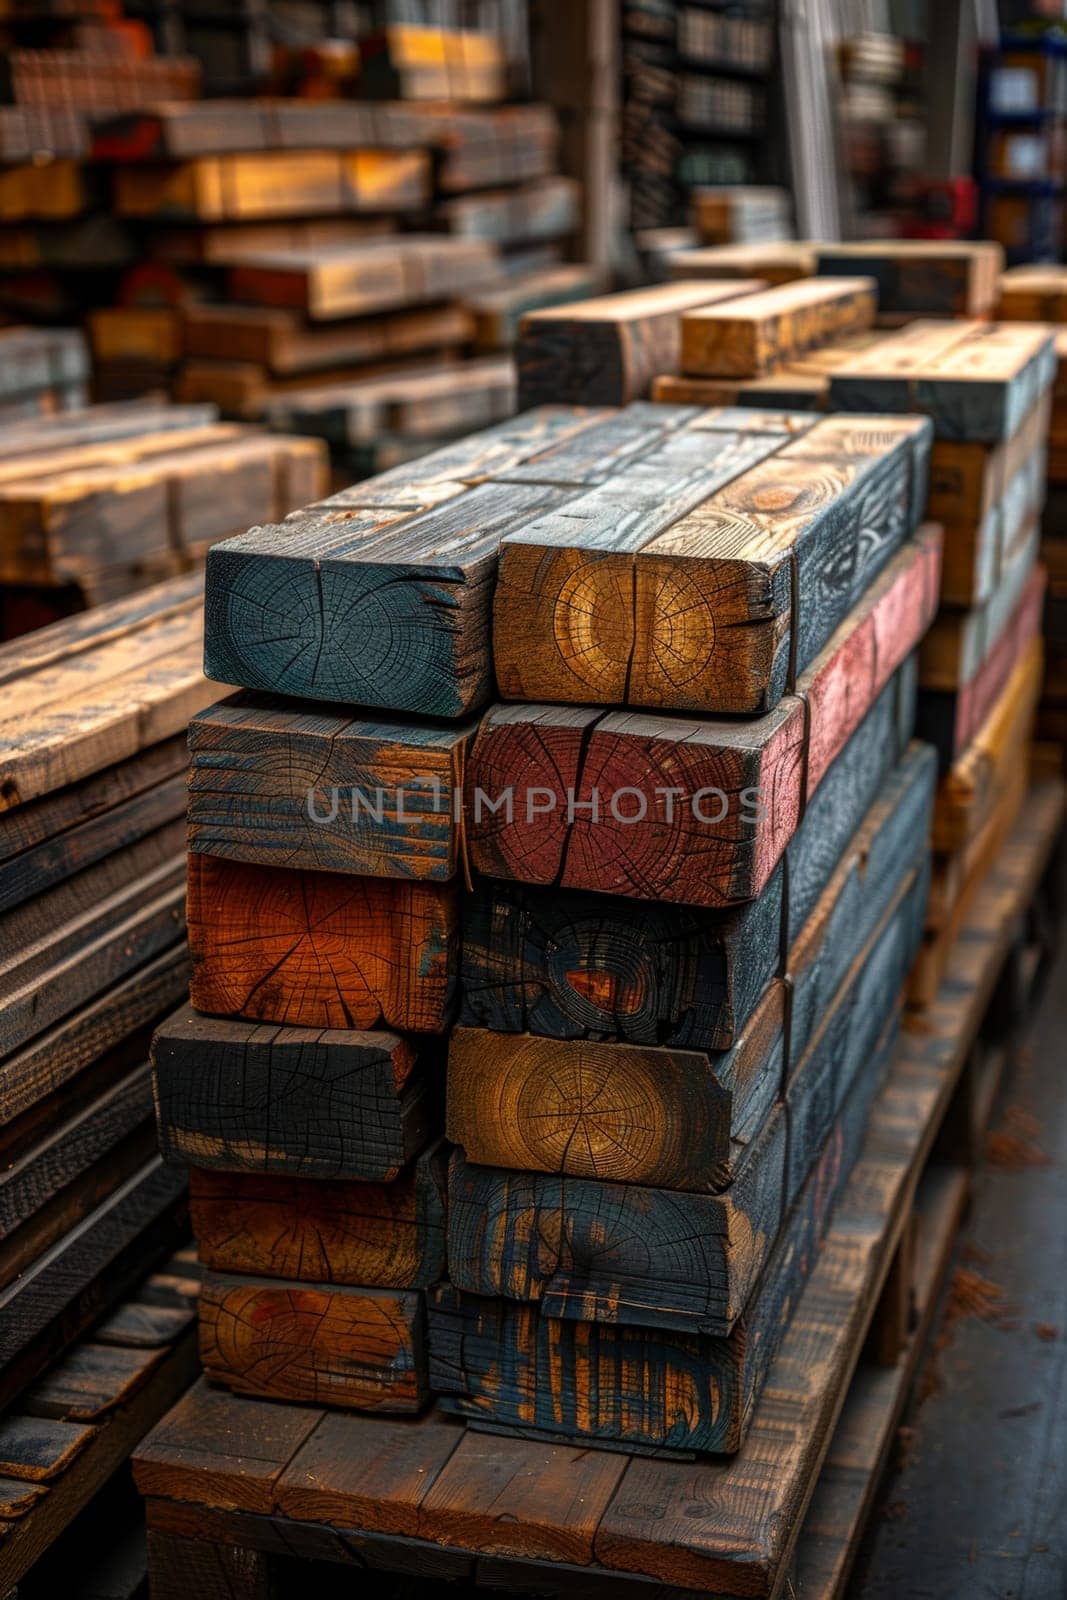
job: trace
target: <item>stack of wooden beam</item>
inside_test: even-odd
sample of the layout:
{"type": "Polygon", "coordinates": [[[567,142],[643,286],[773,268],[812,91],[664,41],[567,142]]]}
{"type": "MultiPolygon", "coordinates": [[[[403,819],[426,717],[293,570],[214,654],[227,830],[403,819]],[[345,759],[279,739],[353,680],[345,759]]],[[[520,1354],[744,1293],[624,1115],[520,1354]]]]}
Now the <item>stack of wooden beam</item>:
{"type": "Polygon", "coordinates": [[[790,195],[786,189],[768,186],[723,185],[697,187],[690,195],[690,221],[702,244],[708,246],[757,245],[788,240],[793,233],[790,195]]]}
{"type": "Polygon", "coordinates": [[[998,316],[1005,321],[1039,321],[1054,324],[1057,364],[1052,397],[1047,459],[1047,497],[1042,529],[1041,558],[1049,576],[1044,612],[1045,670],[1037,722],[1039,735],[1056,745],[1067,748],[1067,270],[1059,265],[1010,268],[1001,278],[998,316]]]}
{"type": "Polygon", "coordinates": [[[202,590],[198,579],[184,578],[3,646],[0,655],[0,1152],[0,1409],[10,1403],[173,1246],[185,1231],[183,1184],[154,1153],[148,1044],[153,1025],[185,991],[183,808],[186,722],[211,696],[202,674],[202,590]]]}
{"type": "Polygon", "coordinates": [[[5,638],[202,564],[208,545],[261,518],[279,518],[325,490],[329,470],[324,444],[314,439],[282,436],[218,422],[213,408],[130,403],[87,408],[0,426],[0,579],[4,580],[0,617],[5,638]]]}
{"type": "Polygon", "coordinates": [[[211,550],[207,572],[207,671],[247,691],[193,721],[189,824],[192,1005],[159,1032],[155,1052],[163,1150],[192,1164],[194,1212],[211,1271],[202,1304],[202,1347],[209,1376],[244,1392],[375,1408],[413,1408],[433,1386],[456,1408],[504,1425],[681,1448],[735,1450],[786,1316],[861,1140],[924,912],[934,757],[910,744],[914,652],[937,603],[940,535],[919,528],[931,428],[923,419],[823,419],[637,404],[618,412],[547,406],[211,550]],[[421,1293],[443,1264],[397,1242],[427,1211],[397,1202],[398,1182],[437,1199],[437,1150],[396,1174],[435,1130],[412,1109],[442,1071],[433,1046],[452,1022],[459,956],[455,879],[466,848],[475,878],[463,911],[463,1026],[453,1034],[448,1070],[449,1135],[465,1148],[450,1167],[449,1284],[430,1297],[430,1370],[423,1366],[421,1293]],[[629,1364],[634,1378],[600,1393],[564,1376],[574,1359],[629,1364]],[[670,1220],[700,1212],[699,1248],[670,1220]],[[684,1381],[695,1362],[723,1388],[684,1381]],[[509,699],[472,722],[494,689],[509,699]],[[352,721],[353,704],[394,720],[352,721]]]}
{"type": "Polygon", "coordinates": [[[936,862],[924,948],[913,977],[912,998],[917,1005],[932,1004],[959,930],[1024,801],[1028,774],[1028,749],[1042,671],[1040,633],[1045,571],[1038,563],[1051,389],[1057,372],[1052,330],[1044,325],[956,321],[914,324],[851,359],[830,376],[830,407],[847,411],[922,412],[931,420],[935,432],[928,513],[946,528],[940,613],[920,650],[919,730],[938,750],[941,779],[935,811],[936,862]]]}

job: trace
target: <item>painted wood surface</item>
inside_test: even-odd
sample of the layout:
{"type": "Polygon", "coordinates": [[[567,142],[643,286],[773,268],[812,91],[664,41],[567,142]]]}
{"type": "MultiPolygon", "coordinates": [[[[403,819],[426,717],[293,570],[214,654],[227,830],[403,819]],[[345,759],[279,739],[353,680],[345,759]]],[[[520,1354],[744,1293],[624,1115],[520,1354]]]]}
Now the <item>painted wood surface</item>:
{"type": "Polygon", "coordinates": [[[371,1028],[381,1025],[419,1032],[441,1032],[450,1020],[458,946],[456,893],[453,885],[378,879],[252,865],[193,854],[188,861],[188,928],[192,972],[190,991],[193,1004],[206,1013],[314,1028],[371,1028]]]}
{"type": "Polygon", "coordinates": [[[160,1148],[168,1160],[219,1172],[284,1178],[391,1183],[426,1144],[434,1121],[434,1062],[421,1060],[408,1042],[388,1032],[261,1025],[202,1016],[187,1005],[157,1029],[152,1052],[160,1148]]]}
{"type": "Polygon", "coordinates": [[[275,1281],[210,1273],[205,1278],[200,1297],[200,1356],[207,1377],[242,1394],[375,1411],[416,1412],[428,1397],[424,1334],[424,1306],[420,1293],[275,1281]]]}
{"type": "Polygon", "coordinates": [[[758,720],[746,722],[614,713],[560,706],[498,706],[484,716],[467,767],[466,834],[474,867],[489,877],[717,908],[755,897],[766,884],[827,771],[891,676],[926,631],[937,604],[940,534],[930,530],[897,558],[798,680],[798,691],[758,720]]]}
{"type": "Polygon", "coordinates": [[[422,724],[380,723],[324,714],[311,705],[296,707],[245,693],[213,707],[191,720],[189,735],[188,844],[193,853],[262,865],[399,879],[445,882],[456,874],[460,853],[460,799],[466,753],[473,739],[473,725],[442,729],[422,724]]]}
{"type": "Polygon", "coordinates": [[[445,1152],[440,1140],[425,1150],[390,1182],[375,1183],[268,1176],[193,1168],[190,1173],[190,1220],[202,1260],[211,1271],[307,1282],[364,1285],[393,1289],[428,1288],[445,1276],[445,1152]]]}

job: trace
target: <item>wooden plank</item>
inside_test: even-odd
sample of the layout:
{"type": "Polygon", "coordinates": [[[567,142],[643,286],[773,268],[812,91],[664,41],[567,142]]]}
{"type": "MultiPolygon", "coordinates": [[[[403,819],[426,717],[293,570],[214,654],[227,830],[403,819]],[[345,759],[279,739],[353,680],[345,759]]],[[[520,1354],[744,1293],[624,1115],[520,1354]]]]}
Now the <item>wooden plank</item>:
{"type": "Polygon", "coordinates": [[[143,398],[135,402],[118,402],[94,405],[4,425],[4,442],[21,456],[46,451],[88,447],[165,431],[183,431],[203,428],[218,421],[216,415],[208,406],[179,406],[143,398]]]}
{"type": "Polygon", "coordinates": [[[419,724],[379,723],[286,708],[267,698],[245,693],[211,708],[190,722],[188,844],[192,853],[270,866],[439,882],[451,880],[459,866],[460,830],[456,800],[475,725],[439,729],[419,724]]]}
{"type": "Polygon", "coordinates": [[[623,405],[647,395],[654,376],[680,370],[682,314],[697,307],[736,297],[763,287],[758,281],[745,279],[717,284],[678,282],[570,304],[565,310],[551,309],[529,312],[520,322],[516,355],[519,373],[519,409],[546,403],[623,405]]]}
{"type": "Polygon", "coordinates": [[[256,304],[298,308],[315,320],[357,316],[403,306],[449,298],[462,291],[488,284],[498,276],[497,253],[487,242],[428,235],[405,235],[401,238],[371,239],[343,248],[293,248],[243,254],[230,274],[231,298],[256,304]]]}
{"type": "Polygon", "coordinates": [[[0,1398],[6,1405],[109,1305],[120,1298],[163,1248],[176,1240],[181,1225],[180,1206],[183,1185],[179,1175],[165,1172],[154,1158],[79,1224],[69,1235],[55,1243],[21,1278],[0,1293],[0,1355],[4,1364],[0,1382],[0,1398]]]}
{"type": "Polygon", "coordinates": [[[395,1289],[425,1288],[445,1275],[445,1160],[440,1141],[389,1183],[358,1183],[271,1177],[194,1168],[190,1174],[190,1218],[202,1259],[212,1272],[395,1289]]]}
{"type": "Polygon", "coordinates": [[[1013,320],[1061,323],[1067,322],[1067,279],[1062,268],[1052,263],[1037,265],[1024,265],[1011,268],[1002,274],[999,281],[999,296],[995,314],[999,320],[1013,320]]]}
{"type": "Polygon", "coordinates": [[[816,268],[816,246],[809,241],[779,240],[716,245],[705,245],[673,251],[668,260],[668,271],[672,278],[693,279],[761,279],[774,286],[814,276],[816,268]]]}
{"type": "Polygon", "coordinates": [[[0,1473],[4,1477],[33,1482],[49,1482],[64,1472],[75,1458],[95,1436],[95,1430],[87,1426],[37,1417],[9,1414],[0,1421],[0,1473]]]}
{"type": "Polygon", "coordinates": [[[520,319],[527,313],[588,298],[603,288],[603,274],[591,264],[564,264],[532,269],[509,279],[499,286],[490,286],[464,296],[464,308],[473,320],[473,336],[475,347],[483,351],[509,349],[517,342],[520,319]]]}
{"type": "Polygon", "coordinates": [[[34,893],[40,893],[73,872],[130,843],[180,814],[179,787],[188,763],[183,740],[179,735],[57,792],[0,814],[0,911],[7,911],[34,893]]]}
{"type": "Polygon", "coordinates": [[[1051,331],[1040,326],[967,322],[941,323],[917,322],[861,353],[831,375],[830,396],[832,408],[845,411],[920,412],[930,417],[938,438],[996,445],[1014,434],[1051,384],[1055,373],[1055,351],[1051,331]]]}
{"type": "Polygon", "coordinates": [[[201,1016],[186,1006],[161,1026],[152,1043],[160,1146],[167,1159],[221,1172],[390,1184],[424,1146],[431,1131],[431,1063],[422,1063],[407,1042],[389,1033],[262,1026],[201,1016]],[[239,1051],[241,1067],[235,1070],[234,1057],[239,1051]]]}
{"type": "Polygon", "coordinates": [[[413,883],[264,867],[193,854],[189,859],[188,926],[192,973],[190,993],[194,1005],[204,1012],[303,1027],[338,1028],[392,1026],[411,1031],[441,1032],[447,1024],[451,1011],[457,931],[455,890],[453,884],[413,883]]]}
{"type": "Polygon", "coordinates": [[[61,1091],[68,1106],[74,1098],[71,1081],[99,1059],[128,1064],[144,1057],[148,1042],[146,1031],[151,1022],[171,1009],[187,990],[188,958],[184,945],[175,943],[128,975],[108,985],[91,1003],[70,1013],[53,1027],[38,1034],[24,1049],[5,1058],[0,1076],[0,1127],[13,1122],[61,1091]]]}
{"type": "Polygon", "coordinates": [[[511,416],[515,409],[515,373],[510,358],[495,356],[449,363],[439,351],[432,366],[401,366],[377,376],[365,376],[358,370],[338,382],[293,387],[267,397],[267,413],[273,427],[321,436],[340,449],[372,444],[382,431],[390,430],[406,439],[433,439],[476,429],[511,416]]]}
{"type": "Polygon", "coordinates": [[[276,375],[295,375],[364,362],[377,362],[437,347],[467,344],[474,335],[472,318],[459,307],[444,306],[383,314],[379,316],[317,326],[308,323],[289,308],[208,304],[187,306],[183,310],[184,351],[188,358],[256,363],[276,375]]]}
{"type": "Polygon", "coordinates": [[[773,288],[746,297],[742,304],[702,306],[682,314],[682,367],[685,372],[700,375],[735,377],[757,377],[819,345],[871,327],[876,309],[876,287],[872,279],[857,277],[828,281],[815,278],[773,288]]]}
{"type": "Polygon", "coordinates": [[[472,864],[488,877],[722,908],[763,890],[823,776],[890,676],[922,635],[936,607],[939,536],[931,533],[920,542],[919,552],[885,573],[868,600],[832,637],[791,696],[756,722],[672,718],[544,706],[498,706],[485,715],[474,744],[467,773],[466,829],[472,864]],[[756,790],[775,800],[757,809],[756,790]],[[807,774],[802,764],[805,751],[812,757],[807,774]],[[720,825],[730,815],[729,838],[720,825]]]}
{"type": "Polygon", "coordinates": [[[180,1400],[135,1453],[134,1478],[140,1493],[186,1502],[204,1498],[209,1504],[269,1513],[273,1508],[275,1486],[287,1465],[325,1416],[320,1408],[303,1405],[264,1406],[215,1390],[201,1379],[180,1400]]]}
{"type": "Polygon", "coordinates": [[[845,275],[870,274],[878,283],[880,314],[938,317],[979,317],[991,313],[996,299],[998,281],[1005,267],[1002,246],[992,242],[892,240],[817,246],[817,271],[821,274],[845,275]]]}
{"type": "Polygon", "coordinates": [[[424,1307],[419,1293],[297,1283],[283,1284],[257,1278],[208,1274],[200,1295],[200,1353],[206,1376],[243,1394],[368,1410],[417,1412],[428,1397],[424,1343],[424,1307]]]}
{"type": "Polygon", "coordinates": [[[452,236],[488,240],[503,249],[534,241],[564,237],[577,231],[579,220],[580,185],[574,178],[555,176],[526,185],[447,199],[437,207],[434,221],[452,236]]]}
{"type": "Polygon", "coordinates": [[[924,487],[929,430],[882,421],[876,428],[828,417],[773,453],[761,436],[717,434],[713,451],[691,430],[665,442],[652,457],[553,514],[551,510],[504,537],[494,610],[497,682],[509,697],[751,714],[771,709],[913,529],[924,487]],[[524,650],[516,649],[518,615],[524,618],[524,650]]]}

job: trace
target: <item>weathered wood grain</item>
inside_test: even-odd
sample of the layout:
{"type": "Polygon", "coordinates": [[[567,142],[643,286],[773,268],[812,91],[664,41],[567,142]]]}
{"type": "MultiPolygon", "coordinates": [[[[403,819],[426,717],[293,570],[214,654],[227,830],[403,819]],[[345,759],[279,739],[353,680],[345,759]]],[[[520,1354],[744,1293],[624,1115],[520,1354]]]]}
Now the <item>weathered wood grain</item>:
{"type": "Polygon", "coordinates": [[[317,1283],[367,1285],[385,1289],[427,1288],[445,1276],[445,1152],[438,1141],[391,1182],[373,1183],[252,1175],[193,1168],[190,1173],[190,1219],[202,1261],[211,1271],[317,1283]]]}
{"type": "Polygon", "coordinates": [[[440,1032],[449,1021],[459,951],[454,885],[356,877],[261,866],[193,854],[189,857],[188,922],[192,973],[190,992],[194,1006],[207,1013],[314,1028],[372,1028],[380,1024],[418,1032],[440,1032]]]}
{"type": "Polygon", "coordinates": [[[728,282],[677,282],[528,313],[520,322],[516,357],[519,368],[519,409],[545,403],[624,405],[647,395],[652,380],[657,374],[680,371],[682,313],[698,306],[733,298],[764,286],[756,280],[745,279],[728,282]]]}
{"type": "Polygon", "coordinates": [[[761,712],[774,706],[913,529],[924,498],[930,428],[884,419],[877,427],[831,417],[776,449],[758,434],[715,435],[715,450],[699,449],[693,431],[664,443],[649,459],[601,488],[514,531],[503,540],[494,610],[494,655],[497,680],[506,696],[708,712],[761,712]]]}
{"type": "Polygon", "coordinates": [[[461,1022],[468,1026],[563,1039],[615,1039],[636,1045],[715,1050],[728,1048],[776,971],[780,955],[785,869],[775,872],[757,899],[728,912],[669,907],[606,896],[479,879],[462,910],[461,1022]]]}
{"type": "Polygon", "coordinates": [[[1052,331],[1039,326],[965,322],[943,323],[917,322],[865,351],[834,372],[829,387],[832,408],[845,411],[920,412],[931,418],[937,438],[994,445],[1012,437],[1052,383],[1057,366],[1052,331]]]}
{"type": "Polygon", "coordinates": [[[729,377],[757,377],[817,346],[872,326],[878,297],[873,279],[858,276],[831,281],[815,278],[792,283],[747,296],[739,305],[715,305],[686,311],[682,317],[682,369],[689,374],[729,377]]]}
{"type": "Polygon", "coordinates": [[[205,1278],[200,1297],[200,1356],[207,1377],[242,1394],[375,1411],[414,1412],[420,1410],[428,1395],[424,1338],[424,1306],[420,1293],[270,1281],[211,1273],[205,1278]]]}
{"type": "Polygon", "coordinates": [[[379,1184],[392,1182],[423,1147],[433,1128],[434,1088],[432,1062],[423,1062],[405,1040],[385,1032],[258,1025],[202,1016],[186,1006],[157,1029],[152,1051],[160,1148],[167,1159],[218,1172],[297,1179],[352,1180],[379,1184]]]}
{"type": "Polygon", "coordinates": [[[450,1038],[446,1134],[476,1164],[699,1191],[725,1187],[741,1150],[761,1128],[784,1080],[787,1042],[786,990],[773,981],[730,1050],[713,1054],[585,1041],[560,1041],[459,1027],[450,1038]]]}
{"type": "Polygon", "coordinates": [[[200,714],[190,724],[188,843],[193,853],[269,866],[442,882],[456,875],[460,851],[459,793],[473,725],[451,728],[362,721],[243,693],[200,714]]]}

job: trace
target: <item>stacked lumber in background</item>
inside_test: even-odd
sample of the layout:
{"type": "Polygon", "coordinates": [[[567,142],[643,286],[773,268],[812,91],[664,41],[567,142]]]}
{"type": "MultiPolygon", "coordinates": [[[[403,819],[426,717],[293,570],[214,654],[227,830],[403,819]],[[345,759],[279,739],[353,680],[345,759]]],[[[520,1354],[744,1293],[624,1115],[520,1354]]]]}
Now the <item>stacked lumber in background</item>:
{"type": "Polygon", "coordinates": [[[991,241],[880,240],[818,246],[818,274],[853,276],[862,274],[874,277],[878,286],[879,321],[890,327],[916,317],[988,317],[996,310],[999,278],[1004,269],[1003,247],[991,241]]]}
{"type": "Polygon", "coordinates": [[[1067,747],[1067,270],[1060,266],[1048,265],[1010,268],[1001,278],[998,316],[1005,321],[1040,321],[1054,324],[1057,362],[1056,377],[1053,385],[1047,459],[1047,497],[1041,533],[1041,558],[1048,575],[1044,614],[1045,670],[1037,719],[1038,736],[1063,749],[1067,747]]]}
{"type": "Polygon", "coordinates": [[[790,239],[793,233],[791,200],[788,190],[768,186],[721,185],[696,187],[689,196],[690,223],[702,244],[708,246],[730,246],[761,245],[790,239]]]}
{"type": "Polygon", "coordinates": [[[695,279],[759,278],[774,286],[813,276],[816,272],[818,245],[812,242],[785,239],[771,242],[715,245],[681,245],[667,255],[668,276],[695,279]]]}
{"type": "Polygon", "coordinates": [[[202,583],[188,576],[0,647],[0,951],[0,1410],[0,1438],[50,1366],[182,1239],[187,1224],[183,1181],[163,1165],[155,1151],[149,1043],[154,1024],[174,1006],[186,990],[183,824],[187,722],[213,692],[202,677],[202,583]]]}
{"type": "MultiPolygon", "coordinates": [[[[875,283],[871,278],[809,279],[790,282],[735,300],[687,310],[681,316],[680,373],[659,372],[651,389],[654,400],[683,404],[768,406],[802,410],[821,410],[825,376],[842,358],[872,341],[877,300],[875,283]]],[[[734,280],[723,280],[720,289],[734,280]]]]}
{"type": "Polygon", "coordinates": [[[864,1140],[867,1112],[886,1063],[925,909],[935,755],[909,742],[915,709],[911,659],[936,607],[941,534],[919,528],[931,428],[917,419],[813,420],[660,406],[622,412],[675,426],[630,466],[603,467],[587,492],[509,532],[501,543],[492,635],[497,686],[511,699],[485,714],[467,759],[466,836],[476,880],[463,920],[462,1020],[450,1039],[446,1135],[458,1147],[449,1172],[449,1281],[430,1302],[431,1379],[445,1406],[490,1429],[654,1451],[736,1452],[840,1191],[864,1140]],[[765,612],[769,574],[776,616],[765,612]]]}
{"type": "Polygon", "coordinates": [[[39,329],[28,327],[0,328],[0,426],[71,410],[86,404],[89,372],[89,351],[84,337],[76,329],[39,329]]]}
{"type": "Polygon", "coordinates": [[[927,512],[946,529],[940,610],[920,650],[919,733],[937,747],[941,776],[935,812],[935,868],[923,953],[913,976],[911,999],[918,1006],[931,1005],[948,965],[954,942],[999,851],[1014,826],[1027,791],[1029,745],[1042,670],[1039,639],[1046,574],[1039,559],[1051,393],[1058,374],[1053,330],[1044,324],[961,322],[917,322],[853,357],[830,376],[830,406],[847,412],[923,412],[932,422],[935,437],[927,512]]]}
{"type": "Polygon", "coordinates": [[[276,520],[326,490],[329,470],[325,446],[316,439],[276,435],[218,421],[214,407],[133,402],[92,407],[0,425],[0,577],[3,581],[0,624],[5,639],[202,564],[208,545],[261,518],[276,520]]]}

